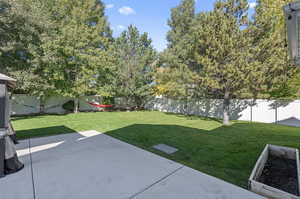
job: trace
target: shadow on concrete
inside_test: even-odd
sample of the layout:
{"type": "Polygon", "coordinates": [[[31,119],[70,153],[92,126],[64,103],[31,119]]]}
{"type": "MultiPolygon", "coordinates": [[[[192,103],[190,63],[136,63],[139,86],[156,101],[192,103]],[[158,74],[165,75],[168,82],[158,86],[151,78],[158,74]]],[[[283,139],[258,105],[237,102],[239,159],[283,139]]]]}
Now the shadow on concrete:
{"type": "MultiPolygon", "coordinates": [[[[284,131],[286,127],[277,128],[279,126],[271,124],[247,123],[239,122],[227,127],[218,125],[209,130],[187,126],[173,125],[135,124],[107,132],[105,134],[125,142],[155,153],[203,172],[240,186],[246,188],[248,179],[252,169],[256,161],[266,144],[271,144],[299,148],[300,138],[297,128],[291,128],[288,133],[284,131]],[[162,143],[169,145],[178,149],[178,152],[171,155],[167,155],[152,148],[152,146],[162,143]]],[[[34,154],[41,154],[39,161],[48,161],[47,151],[51,151],[53,154],[62,153],[68,157],[83,150],[87,150],[91,152],[95,150],[101,150],[107,147],[113,150],[118,149],[118,145],[102,144],[101,140],[107,138],[102,134],[94,134],[92,130],[89,134],[83,134],[80,132],[74,134],[57,136],[34,141],[32,147],[36,147],[43,146],[43,150],[34,152],[34,154]],[[70,151],[65,151],[65,147],[70,147],[70,151]]],[[[38,137],[76,132],[74,130],[64,126],[55,126],[53,127],[27,130],[16,132],[21,137],[29,134],[33,137],[38,137]]],[[[124,156],[129,157],[135,154],[125,153],[124,156]]],[[[140,164],[137,162],[133,162],[129,164],[140,164]]]]}
{"type": "MultiPolygon", "coordinates": [[[[124,198],[132,198],[137,193],[146,188],[150,185],[182,167],[183,166],[164,158],[155,155],[96,131],[86,131],[77,133],[33,139],[29,139],[31,150],[23,150],[19,151],[21,157],[25,159],[31,154],[34,177],[35,191],[37,194],[37,198],[96,198],[98,197],[119,199],[124,198]]],[[[24,198],[31,198],[21,192],[21,182],[26,180],[19,175],[14,178],[7,179],[14,181],[15,192],[12,194],[5,189],[4,192],[5,199],[24,198]]],[[[27,184],[31,185],[31,178],[27,178],[27,184]]]]}
{"type": "Polygon", "coordinates": [[[300,136],[297,136],[297,127],[288,133],[283,131],[285,127],[280,128],[276,125],[271,124],[237,123],[228,127],[222,126],[211,130],[207,130],[175,125],[161,125],[137,124],[114,130],[106,133],[106,134],[126,142],[163,156],[189,166],[193,168],[243,187],[246,188],[248,179],[257,159],[264,148],[266,144],[272,144],[299,148],[300,136]],[[155,150],[151,147],[157,144],[165,144],[177,148],[178,152],[168,155],[155,150]]]}

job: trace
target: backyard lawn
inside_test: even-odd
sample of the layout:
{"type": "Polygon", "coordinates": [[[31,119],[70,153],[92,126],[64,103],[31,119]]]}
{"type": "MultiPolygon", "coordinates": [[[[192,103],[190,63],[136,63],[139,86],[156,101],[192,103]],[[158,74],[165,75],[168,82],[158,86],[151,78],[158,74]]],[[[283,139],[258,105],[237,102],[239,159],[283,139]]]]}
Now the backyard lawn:
{"type": "Polygon", "coordinates": [[[246,188],[249,175],[259,155],[266,144],[273,144],[300,148],[300,129],[295,127],[289,127],[271,124],[240,122],[234,122],[230,127],[223,127],[219,120],[197,117],[188,117],[181,115],[171,114],[156,112],[104,112],[102,113],[83,113],[60,116],[50,116],[18,117],[13,119],[13,124],[20,139],[24,139],[30,137],[36,137],[45,136],[89,130],[95,130],[102,132],[119,139],[163,156],[203,172],[240,186],[246,188]],[[160,143],[168,144],[179,149],[175,154],[167,155],[153,149],[150,147],[160,143]]]}

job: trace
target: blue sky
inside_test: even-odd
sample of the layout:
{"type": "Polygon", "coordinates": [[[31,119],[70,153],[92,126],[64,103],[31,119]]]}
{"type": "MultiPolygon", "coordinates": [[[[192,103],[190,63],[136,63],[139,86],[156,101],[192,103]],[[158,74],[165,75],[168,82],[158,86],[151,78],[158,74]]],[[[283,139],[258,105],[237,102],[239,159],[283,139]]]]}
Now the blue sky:
{"type": "MultiPolygon", "coordinates": [[[[153,45],[157,50],[161,51],[166,47],[167,43],[166,38],[166,34],[169,29],[167,25],[167,20],[169,19],[170,15],[171,8],[176,7],[180,2],[180,0],[103,0],[107,7],[106,10],[106,14],[114,33],[114,36],[118,36],[121,32],[125,30],[128,25],[132,24],[138,27],[141,32],[148,32],[150,37],[153,41],[153,45]]],[[[204,11],[210,11],[213,7],[214,0],[197,0],[196,6],[197,12],[204,11]]],[[[255,2],[255,0],[249,2],[255,2]]]]}

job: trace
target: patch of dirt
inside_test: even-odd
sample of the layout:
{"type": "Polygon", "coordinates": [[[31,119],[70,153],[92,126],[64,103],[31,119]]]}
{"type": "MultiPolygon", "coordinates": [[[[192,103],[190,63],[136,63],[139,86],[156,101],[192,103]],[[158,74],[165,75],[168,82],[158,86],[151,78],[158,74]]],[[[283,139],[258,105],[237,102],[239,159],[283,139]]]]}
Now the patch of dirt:
{"type": "Polygon", "coordinates": [[[272,187],[279,189],[297,196],[299,196],[299,187],[297,173],[297,165],[296,160],[287,159],[279,157],[273,156],[269,156],[269,157],[263,170],[262,174],[258,180],[260,182],[272,187]]]}

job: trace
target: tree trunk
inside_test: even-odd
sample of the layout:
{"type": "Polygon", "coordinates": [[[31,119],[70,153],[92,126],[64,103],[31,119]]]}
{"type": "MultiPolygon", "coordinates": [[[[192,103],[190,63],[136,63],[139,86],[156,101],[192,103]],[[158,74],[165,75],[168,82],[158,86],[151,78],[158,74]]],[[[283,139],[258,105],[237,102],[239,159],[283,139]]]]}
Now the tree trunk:
{"type": "Polygon", "coordinates": [[[230,105],[230,95],[228,91],[226,91],[224,96],[223,107],[223,125],[227,125],[226,126],[230,125],[229,113],[230,105]]]}
{"type": "Polygon", "coordinates": [[[40,98],[40,114],[45,114],[45,98],[46,97],[42,96],[40,98]]]}
{"type": "Polygon", "coordinates": [[[134,100],[135,98],[136,109],[138,110],[142,110],[144,108],[143,105],[143,99],[141,97],[135,96],[134,100]]]}
{"type": "Polygon", "coordinates": [[[78,98],[75,98],[74,101],[74,113],[78,113],[79,106],[79,102],[78,98]]]}
{"type": "Polygon", "coordinates": [[[184,109],[184,113],[187,117],[188,115],[188,102],[189,104],[188,99],[188,90],[186,86],[185,91],[185,96],[186,94],[185,98],[184,109]]]}

